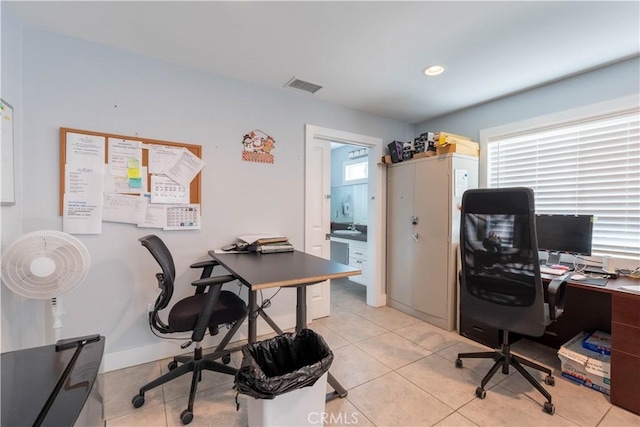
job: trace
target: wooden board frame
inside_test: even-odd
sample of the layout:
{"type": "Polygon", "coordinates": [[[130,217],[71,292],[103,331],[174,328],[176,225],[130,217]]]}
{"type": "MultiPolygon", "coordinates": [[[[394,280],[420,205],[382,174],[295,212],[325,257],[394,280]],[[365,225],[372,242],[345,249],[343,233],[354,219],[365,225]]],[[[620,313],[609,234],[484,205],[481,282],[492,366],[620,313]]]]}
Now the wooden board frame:
{"type": "MultiPolygon", "coordinates": [[[[66,138],[68,133],[72,133],[103,137],[105,138],[105,164],[107,163],[108,157],[108,138],[123,139],[127,140],[138,141],[144,144],[186,148],[198,157],[202,159],[202,146],[177,142],[173,142],[130,136],[121,135],[90,131],[60,127],[60,148],[59,189],[59,215],[63,216],[63,211],[65,184],[66,146],[66,138]]],[[[201,204],[201,172],[196,175],[190,185],[190,204],[201,204]]],[[[148,150],[142,149],[142,166],[148,166],[148,150]]],[[[150,189],[150,182],[151,174],[147,174],[147,188],[150,189]]]]}

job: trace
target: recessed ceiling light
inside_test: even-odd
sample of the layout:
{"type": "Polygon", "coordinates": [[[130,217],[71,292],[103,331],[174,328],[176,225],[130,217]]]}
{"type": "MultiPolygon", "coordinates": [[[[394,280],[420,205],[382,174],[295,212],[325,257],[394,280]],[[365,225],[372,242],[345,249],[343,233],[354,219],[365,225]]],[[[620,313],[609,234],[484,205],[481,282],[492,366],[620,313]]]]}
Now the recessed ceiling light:
{"type": "Polygon", "coordinates": [[[424,74],[428,76],[435,76],[440,74],[444,72],[445,69],[444,66],[438,65],[428,66],[424,71],[424,74]]]}

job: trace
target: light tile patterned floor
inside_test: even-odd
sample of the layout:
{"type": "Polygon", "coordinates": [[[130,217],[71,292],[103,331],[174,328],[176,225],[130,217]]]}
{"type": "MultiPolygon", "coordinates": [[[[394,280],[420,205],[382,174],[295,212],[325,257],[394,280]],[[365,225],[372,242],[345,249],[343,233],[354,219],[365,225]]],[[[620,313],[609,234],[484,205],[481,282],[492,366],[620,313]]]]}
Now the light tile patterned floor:
{"type": "MultiPolygon", "coordinates": [[[[465,359],[463,369],[455,368],[454,361],[458,352],[487,350],[453,332],[447,332],[389,307],[373,308],[365,305],[365,287],[344,279],[332,282],[331,299],[332,316],[314,321],[310,327],[323,336],[336,356],[330,372],[350,391],[346,398],[333,400],[326,405],[325,426],[563,426],[640,427],[640,417],[610,404],[608,396],[564,380],[559,374],[559,361],[553,350],[526,340],[519,341],[512,347],[515,352],[554,369],[555,387],[549,387],[557,412],[552,416],[542,411],[544,398],[518,374],[505,375],[498,373],[490,383],[484,401],[475,397],[475,389],[491,365],[490,361],[465,359]]],[[[165,385],[146,394],[146,404],[137,410],[132,407],[131,399],[139,387],[166,371],[168,359],[104,374],[106,427],[125,426],[180,426],[179,414],[186,406],[189,379],[184,378],[165,385]]],[[[248,426],[246,399],[240,394],[238,411],[232,376],[205,372],[199,386],[191,426],[248,426]]],[[[240,365],[241,356],[234,353],[231,364],[240,365]]],[[[317,417],[312,425],[321,425],[317,417]]]]}

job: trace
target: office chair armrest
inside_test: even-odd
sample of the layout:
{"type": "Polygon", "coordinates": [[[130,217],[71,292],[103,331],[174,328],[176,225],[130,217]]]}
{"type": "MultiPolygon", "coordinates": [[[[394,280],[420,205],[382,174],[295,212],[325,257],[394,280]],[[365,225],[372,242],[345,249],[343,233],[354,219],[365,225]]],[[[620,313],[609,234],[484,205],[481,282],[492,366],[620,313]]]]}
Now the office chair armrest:
{"type": "Polygon", "coordinates": [[[192,285],[198,287],[203,287],[220,284],[220,285],[231,281],[236,280],[236,277],[232,275],[220,275],[204,278],[199,279],[192,282],[192,285]]]}
{"type": "Polygon", "coordinates": [[[211,260],[202,261],[200,262],[194,263],[190,265],[190,268],[204,268],[208,266],[215,266],[220,264],[215,260],[211,259],[211,260]]]}
{"type": "Polygon", "coordinates": [[[556,321],[558,316],[561,314],[564,308],[566,291],[566,284],[569,276],[563,276],[552,280],[549,284],[547,290],[547,296],[549,307],[549,313],[551,321],[556,321]]]}
{"type": "Polygon", "coordinates": [[[197,342],[201,342],[205,335],[210,322],[211,316],[214,310],[215,304],[219,297],[223,283],[213,283],[206,295],[206,299],[199,316],[192,334],[191,340],[197,342]]]}
{"type": "MultiPolygon", "coordinates": [[[[206,278],[211,276],[214,267],[220,264],[215,260],[207,260],[205,261],[198,262],[190,265],[190,268],[201,268],[203,269],[201,273],[200,279],[206,278]]],[[[198,292],[196,293],[200,293],[202,292],[198,292]]]]}
{"type": "Polygon", "coordinates": [[[201,278],[197,280],[192,282],[192,286],[196,286],[195,294],[203,294],[207,286],[226,283],[232,281],[236,279],[233,275],[219,275],[217,276],[207,277],[201,278]]]}

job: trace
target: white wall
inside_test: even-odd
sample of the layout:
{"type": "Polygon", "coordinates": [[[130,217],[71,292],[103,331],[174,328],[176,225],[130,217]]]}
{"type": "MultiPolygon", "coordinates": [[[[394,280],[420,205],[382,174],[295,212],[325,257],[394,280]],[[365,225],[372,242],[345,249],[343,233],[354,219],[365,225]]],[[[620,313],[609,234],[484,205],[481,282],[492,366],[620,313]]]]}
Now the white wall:
{"type": "Polygon", "coordinates": [[[640,57],[630,59],[598,69],[501,99],[420,123],[416,125],[416,136],[425,131],[445,131],[468,136],[478,142],[480,130],[563,111],[638,93],[640,92],[640,57]]]}
{"type": "MultiPolygon", "coordinates": [[[[258,232],[273,232],[288,235],[296,247],[303,248],[304,226],[304,123],[380,137],[385,141],[411,138],[414,130],[412,125],[379,117],[316,101],[310,95],[285,89],[266,89],[25,27],[21,35],[22,132],[16,148],[24,159],[22,178],[22,216],[2,223],[2,230],[19,229],[22,233],[44,229],[61,229],[61,219],[58,213],[59,127],[67,127],[202,145],[206,165],[202,177],[202,230],[178,232],[152,231],[162,237],[174,253],[179,283],[185,284],[196,276],[187,268],[191,262],[207,258],[206,251],[232,241],[237,235],[258,232]],[[242,136],[252,129],[261,129],[275,138],[275,165],[241,162],[242,136]]],[[[155,299],[157,289],[154,276],[158,269],[152,258],[136,240],[150,231],[126,224],[104,223],[102,235],[78,236],[87,246],[92,256],[91,270],[83,284],[64,298],[66,314],[62,331],[63,338],[101,332],[106,338],[106,370],[165,356],[162,352],[178,352],[180,341],[170,348],[157,346],[159,340],[150,333],[145,318],[146,305],[155,299]]],[[[41,345],[49,338],[36,318],[48,307],[42,305],[30,306],[21,329],[24,347],[41,345]]],[[[284,327],[294,326],[294,290],[286,290],[279,293],[269,312],[284,327]]],[[[176,299],[192,291],[186,286],[177,291],[176,299]]]]}
{"type": "MultiPolygon", "coordinates": [[[[1,42],[1,98],[12,106],[14,111],[14,138],[18,143],[21,139],[22,110],[21,85],[20,26],[9,11],[2,7],[1,20],[2,27],[1,42]]],[[[2,321],[0,347],[0,351],[10,351],[22,347],[22,336],[23,324],[22,320],[23,304],[32,309],[40,304],[33,301],[25,301],[4,286],[0,286],[1,317],[2,321]]],[[[0,219],[2,226],[0,232],[2,250],[16,238],[22,234],[21,223],[22,204],[21,178],[21,153],[17,146],[14,152],[14,160],[15,204],[0,207],[0,219]]]]}

